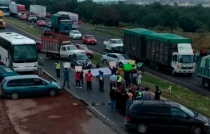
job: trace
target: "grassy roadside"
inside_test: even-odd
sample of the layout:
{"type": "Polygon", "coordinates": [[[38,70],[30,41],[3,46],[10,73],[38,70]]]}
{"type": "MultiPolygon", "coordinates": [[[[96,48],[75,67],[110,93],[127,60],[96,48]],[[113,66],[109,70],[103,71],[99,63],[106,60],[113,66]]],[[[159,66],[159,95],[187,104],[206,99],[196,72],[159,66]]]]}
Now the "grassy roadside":
{"type": "MultiPolygon", "coordinates": [[[[158,85],[162,91],[162,96],[163,96],[171,100],[181,103],[186,106],[210,117],[210,113],[208,112],[210,109],[210,97],[202,96],[188,89],[184,88],[180,86],[170,82],[157,77],[145,72],[143,78],[143,84],[150,87],[151,91],[155,92],[153,91],[155,90],[154,86],[157,85],[158,85]],[[170,86],[172,86],[172,94],[168,94],[167,89],[170,86]]],[[[6,18],[6,21],[34,35],[40,37],[40,36],[42,33],[42,31],[36,28],[32,28],[29,30],[26,29],[31,27],[29,26],[24,24],[17,20],[10,18],[6,18]],[[39,30],[40,32],[37,31],[39,30]]],[[[95,65],[98,62],[100,62],[101,55],[99,53],[95,52],[94,59],[93,57],[92,61],[95,65]]]]}

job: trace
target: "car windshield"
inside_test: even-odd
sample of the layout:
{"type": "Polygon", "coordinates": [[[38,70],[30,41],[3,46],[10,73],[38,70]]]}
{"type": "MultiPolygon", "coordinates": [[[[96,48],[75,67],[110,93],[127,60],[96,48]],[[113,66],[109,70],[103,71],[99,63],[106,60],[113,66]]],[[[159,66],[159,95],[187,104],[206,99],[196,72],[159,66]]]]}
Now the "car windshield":
{"type": "Polygon", "coordinates": [[[122,41],[120,40],[112,40],[112,43],[117,44],[122,44],[122,41]]]}
{"type": "Polygon", "coordinates": [[[92,36],[87,36],[87,39],[94,39],[94,37],[92,36]]]}
{"type": "Polygon", "coordinates": [[[68,46],[66,47],[68,51],[72,50],[76,50],[78,49],[74,46],[68,46]]]}
{"type": "Polygon", "coordinates": [[[190,116],[193,117],[195,116],[194,112],[182,105],[180,105],[180,109],[190,116]]]}
{"type": "Polygon", "coordinates": [[[80,34],[80,32],[79,31],[75,31],[72,33],[76,34],[80,34]]]}
{"type": "Polygon", "coordinates": [[[36,62],[38,59],[37,47],[36,44],[30,44],[25,45],[17,45],[13,46],[13,62],[19,63],[24,62],[36,62]]]}
{"type": "Polygon", "coordinates": [[[123,55],[118,55],[119,59],[128,60],[129,59],[127,55],[121,54],[123,55]]]}
{"type": "Polygon", "coordinates": [[[13,72],[14,71],[9,68],[2,68],[1,70],[0,68],[0,72],[3,73],[13,72]]]}
{"type": "Polygon", "coordinates": [[[77,60],[87,60],[89,58],[85,55],[87,54],[79,53],[81,54],[77,54],[77,60]]]}
{"type": "Polygon", "coordinates": [[[193,63],[194,61],[194,56],[192,55],[178,55],[178,62],[181,63],[193,63]]]}

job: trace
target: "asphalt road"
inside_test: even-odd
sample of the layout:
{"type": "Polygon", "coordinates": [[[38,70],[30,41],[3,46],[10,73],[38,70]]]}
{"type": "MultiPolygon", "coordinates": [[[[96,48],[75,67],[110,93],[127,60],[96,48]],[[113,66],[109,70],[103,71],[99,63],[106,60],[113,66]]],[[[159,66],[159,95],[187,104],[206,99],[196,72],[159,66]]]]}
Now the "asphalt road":
{"type": "MultiPolygon", "coordinates": [[[[69,91],[75,94],[90,104],[94,102],[95,103],[104,103],[109,102],[109,85],[108,81],[109,77],[107,76],[106,75],[105,82],[105,91],[107,92],[101,93],[98,90],[98,81],[95,79],[93,79],[93,90],[89,92],[86,91],[85,84],[82,89],[75,89],[75,82],[74,77],[73,70],[71,70],[70,75],[72,79],[70,81],[70,87],[69,91]]],[[[115,111],[111,110],[109,106],[107,105],[98,105],[100,106],[95,106],[96,111],[97,110],[111,121],[118,126],[127,133],[129,134],[133,134],[137,133],[134,131],[128,130],[124,127],[123,123],[124,121],[124,117],[125,116],[121,115],[115,111]]],[[[97,49],[99,50],[104,52],[102,45],[103,40],[109,39],[109,37],[105,37],[104,35],[95,34],[81,29],[80,30],[83,35],[86,34],[90,34],[94,35],[97,39],[99,43],[95,46],[91,46],[95,48],[93,49],[97,49]]],[[[44,54],[40,54],[39,56],[43,57],[45,63],[45,67],[44,68],[47,72],[55,77],[54,63],[55,62],[46,58],[45,58],[44,54]]],[[[192,78],[186,77],[177,76],[176,78],[182,80],[180,81],[186,82],[190,84],[192,84],[196,86],[201,85],[200,79],[194,76],[190,77],[192,78]]],[[[7,28],[4,30],[5,29],[1,29],[1,31],[16,32],[31,38],[35,40],[40,40],[35,37],[11,26],[12,25],[7,24],[7,28]]],[[[62,79],[63,75],[61,72],[61,78],[58,79],[58,80],[62,85],[62,79]]],[[[61,64],[65,61],[60,60],[61,64]]],[[[80,42],[82,41],[77,41],[80,42]]]]}

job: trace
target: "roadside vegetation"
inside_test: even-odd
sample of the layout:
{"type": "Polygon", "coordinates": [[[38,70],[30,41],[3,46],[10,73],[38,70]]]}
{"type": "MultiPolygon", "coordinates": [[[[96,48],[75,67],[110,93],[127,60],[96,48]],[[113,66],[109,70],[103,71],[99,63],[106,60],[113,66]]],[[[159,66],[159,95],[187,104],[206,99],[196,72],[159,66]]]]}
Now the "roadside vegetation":
{"type": "MultiPolygon", "coordinates": [[[[155,91],[155,87],[157,84],[160,88],[162,92],[162,96],[166,98],[171,100],[176,101],[188,107],[205,115],[209,117],[210,117],[209,108],[210,110],[210,97],[206,96],[203,96],[194,92],[190,90],[175,84],[152,75],[146,72],[145,72],[143,76],[143,84],[146,86],[150,87],[150,90],[154,92],[155,91]],[[170,95],[168,92],[168,87],[171,86],[172,86],[172,92],[170,95]]],[[[20,21],[10,18],[6,18],[6,21],[13,25],[14,25],[25,31],[38,37],[39,37],[42,35],[42,31],[36,28],[31,28],[26,24],[20,22],[20,21]],[[26,29],[30,28],[30,30],[28,30],[26,29]]],[[[101,54],[94,52],[94,57],[91,61],[95,64],[99,62],[101,65],[106,66],[100,62],[101,54]]]]}

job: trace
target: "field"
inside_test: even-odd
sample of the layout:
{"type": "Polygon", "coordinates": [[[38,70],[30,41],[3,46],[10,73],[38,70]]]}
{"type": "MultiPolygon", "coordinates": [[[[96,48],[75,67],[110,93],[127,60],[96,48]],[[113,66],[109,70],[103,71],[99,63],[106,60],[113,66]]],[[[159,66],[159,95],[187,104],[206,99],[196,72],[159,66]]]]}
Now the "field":
{"type": "MultiPolygon", "coordinates": [[[[168,99],[179,102],[188,107],[208,116],[209,118],[210,116],[210,112],[209,114],[210,106],[210,97],[208,96],[202,96],[188,89],[184,88],[180,86],[170,82],[166,80],[161,79],[146,72],[145,72],[143,76],[143,84],[146,86],[150,87],[150,90],[154,92],[155,90],[155,85],[158,85],[162,91],[162,96],[166,97],[168,99]],[[172,86],[172,94],[168,94],[168,92],[167,90],[169,86],[172,86]]],[[[7,19],[7,23],[8,22],[20,28],[24,30],[24,27],[20,25],[17,24],[21,22],[13,19],[7,19]]],[[[101,56],[98,52],[97,54],[92,61],[93,61],[93,63],[101,62],[99,60],[101,56]]],[[[35,35],[35,36],[39,37],[40,33],[38,33],[34,32],[38,29],[34,28],[29,31],[26,32],[28,32],[35,35]]],[[[90,28],[89,30],[94,31],[96,30],[90,28]]],[[[107,35],[109,33],[103,33],[107,35]]],[[[114,29],[114,30],[119,32],[119,31],[114,29]]],[[[194,37],[195,39],[198,35],[194,37]]],[[[111,30],[113,29],[111,28],[110,28],[111,30]]],[[[99,32],[98,29],[97,32],[99,32]]]]}

